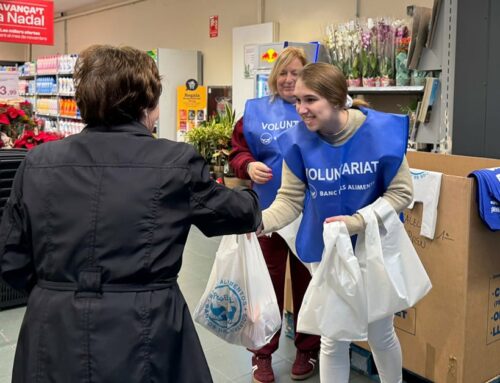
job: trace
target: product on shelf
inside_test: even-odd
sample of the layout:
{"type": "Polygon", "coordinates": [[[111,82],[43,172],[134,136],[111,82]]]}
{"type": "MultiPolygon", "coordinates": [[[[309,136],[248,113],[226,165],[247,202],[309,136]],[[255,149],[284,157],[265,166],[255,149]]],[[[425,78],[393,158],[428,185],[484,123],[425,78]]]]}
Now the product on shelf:
{"type": "Polygon", "coordinates": [[[36,103],[36,113],[39,114],[49,115],[53,116],[57,116],[58,112],[58,100],[55,98],[37,98],[36,103]]]}
{"type": "Polygon", "coordinates": [[[81,131],[85,126],[85,124],[79,121],[62,119],[59,121],[58,132],[63,135],[68,136],[74,134],[80,133],[81,131]]]}
{"type": "Polygon", "coordinates": [[[59,109],[59,114],[62,116],[75,117],[79,117],[79,111],[77,107],[76,102],[74,99],[68,98],[62,98],[61,100],[60,98],[59,109]]]}
{"type": "Polygon", "coordinates": [[[43,130],[50,132],[55,132],[64,136],[78,133],[84,128],[85,124],[81,121],[80,114],[74,98],[75,90],[74,82],[72,76],[78,55],[74,54],[67,54],[65,55],[56,55],[40,57],[36,60],[36,64],[31,62],[27,62],[19,68],[19,76],[28,78],[21,78],[19,82],[19,90],[21,95],[35,106],[35,113],[39,119],[43,120],[43,130]]]}
{"type": "Polygon", "coordinates": [[[63,55],[59,56],[58,65],[58,72],[61,73],[73,73],[75,64],[78,57],[78,55],[76,54],[66,54],[68,55],[63,55]]]}
{"type": "Polygon", "coordinates": [[[47,56],[38,58],[36,62],[36,73],[39,74],[56,74],[58,70],[58,55],[54,55],[52,56],[47,56]]]}
{"type": "Polygon", "coordinates": [[[19,68],[19,76],[23,77],[34,76],[36,73],[36,66],[34,62],[26,62],[21,66],[19,68]]]}
{"type": "Polygon", "coordinates": [[[58,93],[61,95],[69,95],[73,96],[75,92],[75,90],[73,78],[69,77],[59,77],[58,80],[58,93]]]}
{"type": "Polygon", "coordinates": [[[53,94],[57,93],[57,88],[56,81],[55,77],[48,76],[44,76],[42,77],[37,77],[36,82],[36,93],[43,94],[53,94]]]}

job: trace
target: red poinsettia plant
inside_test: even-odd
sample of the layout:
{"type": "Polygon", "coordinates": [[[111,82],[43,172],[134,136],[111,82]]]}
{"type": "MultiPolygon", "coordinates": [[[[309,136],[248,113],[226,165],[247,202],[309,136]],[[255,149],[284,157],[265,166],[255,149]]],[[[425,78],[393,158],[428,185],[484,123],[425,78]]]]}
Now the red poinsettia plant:
{"type": "Polygon", "coordinates": [[[25,130],[22,136],[15,141],[13,147],[16,148],[25,148],[29,150],[38,145],[46,142],[53,141],[61,139],[61,136],[57,134],[43,131],[37,132],[36,128],[35,130],[25,130]]]}
{"type": "Polygon", "coordinates": [[[41,143],[59,139],[61,138],[58,134],[40,131],[38,127],[38,121],[32,117],[32,105],[28,102],[21,102],[12,104],[0,103],[0,148],[25,148],[30,149],[41,143]]]}

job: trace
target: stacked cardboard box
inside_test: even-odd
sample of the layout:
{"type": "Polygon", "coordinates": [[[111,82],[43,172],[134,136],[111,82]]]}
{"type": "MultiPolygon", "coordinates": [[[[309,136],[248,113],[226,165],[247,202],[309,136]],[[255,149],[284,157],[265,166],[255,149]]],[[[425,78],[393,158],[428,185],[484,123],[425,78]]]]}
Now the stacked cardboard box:
{"type": "Polygon", "coordinates": [[[500,167],[500,160],[415,152],[410,152],[407,157],[411,168],[424,169],[443,173],[435,237],[432,241],[419,235],[422,218],[422,204],[416,204],[414,209],[405,211],[405,227],[433,283],[433,290],[414,307],[396,315],[395,323],[403,351],[403,364],[405,368],[436,383],[483,383],[500,375],[500,232],[491,232],[480,219],[477,205],[475,180],[466,176],[474,169],[500,167]]]}

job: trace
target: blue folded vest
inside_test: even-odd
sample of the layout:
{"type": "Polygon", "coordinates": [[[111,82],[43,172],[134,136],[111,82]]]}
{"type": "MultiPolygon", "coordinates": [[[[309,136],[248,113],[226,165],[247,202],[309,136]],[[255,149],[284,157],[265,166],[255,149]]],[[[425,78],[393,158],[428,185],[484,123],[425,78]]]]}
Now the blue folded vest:
{"type": "Polygon", "coordinates": [[[483,220],[490,230],[495,231],[500,230],[500,167],[496,168],[476,170],[468,176],[477,178],[478,188],[477,199],[479,207],[480,218],[483,220]]]}

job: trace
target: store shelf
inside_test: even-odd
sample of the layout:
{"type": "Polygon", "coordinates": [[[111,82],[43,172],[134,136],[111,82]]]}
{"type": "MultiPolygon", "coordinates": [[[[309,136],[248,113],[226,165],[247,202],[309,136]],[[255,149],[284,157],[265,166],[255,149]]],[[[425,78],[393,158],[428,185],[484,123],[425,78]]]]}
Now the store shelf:
{"type": "Polygon", "coordinates": [[[80,121],[82,120],[81,117],[77,116],[60,115],[59,115],[58,117],[60,118],[71,119],[76,120],[80,120],[80,121]]]}
{"type": "Polygon", "coordinates": [[[55,114],[43,113],[36,112],[34,113],[38,116],[44,117],[59,118],[69,119],[78,120],[82,120],[81,117],[77,116],[63,115],[59,114],[55,114]]]}
{"type": "Polygon", "coordinates": [[[18,78],[22,80],[25,79],[33,79],[35,76],[35,74],[31,75],[19,75],[18,78]]]}
{"type": "MultiPolygon", "coordinates": [[[[37,73],[36,76],[57,76],[55,75],[64,76],[72,76],[74,72],[49,72],[45,73],[37,73]]],[[[36,75],[30,75],[32,76],[27,76],[29,77],[33,77],[36,75]]]]}
{"type": "Polygon", "coordinates": [[[19,93],[19,96],[22,97],[33,97],[38,94],[35,93],[19,93]]]}
{"type": "Polygon", "coordinates": [[[43,97],[48,96],[46,97],[51,97],[58,96],[58,94],[56,93],[42,93],[38,92],[35,94],[39,97],[41,96],[43,97]]]}
{"type": "Polygon", "coordinates": [[[53,114],[45,113],[35,112],[35,115],[37,116],[44,117],[57,118],[60,117],[56,114],[53,114]]]}
{"type": "Polygon", "coordinates": [[[391,86],[389,87],[349,87],[348,92],[352,94],[423,94],[424,86],[391,86]]]}
{"type": "Polygon", "coordinates": [[[58,93],[58,96],[65,97],[74,97],[75,95],[75,93],[58,93]]]}

